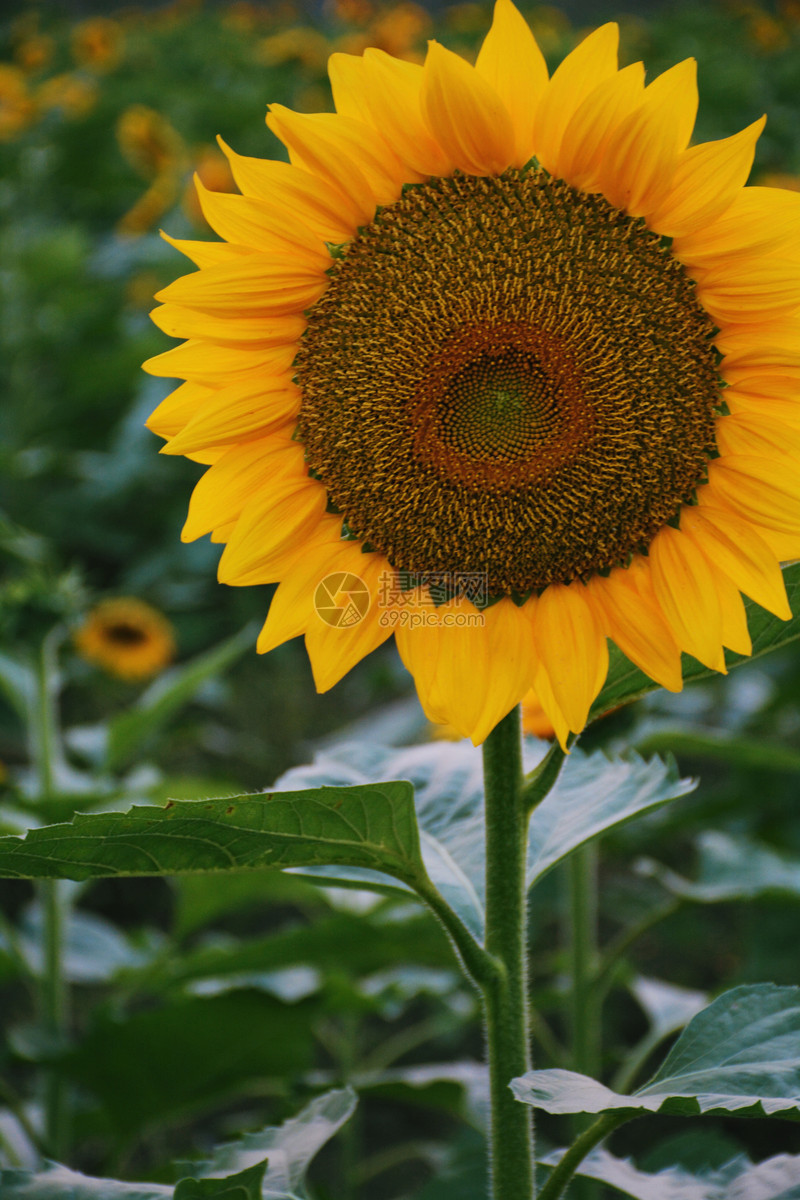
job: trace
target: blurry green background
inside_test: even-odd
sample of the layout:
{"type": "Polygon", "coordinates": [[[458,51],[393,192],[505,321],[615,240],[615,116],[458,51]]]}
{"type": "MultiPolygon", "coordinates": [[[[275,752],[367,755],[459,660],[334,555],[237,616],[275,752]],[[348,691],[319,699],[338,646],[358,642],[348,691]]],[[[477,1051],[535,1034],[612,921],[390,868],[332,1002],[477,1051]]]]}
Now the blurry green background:
{"type": "MultiPolygon", "coordinates": [[[[178,540],[191,489],[203,468],[159,453],[143,422],[171,387],[140,372],[140,362],[172,344],[149,321],[153,293],[186,269],[185,261],[158,236],[210,237],[192,193],[193,171],[212,189],[233,187],[215,134],[244,154],[272,156],[282,151],[263,124],[269,101],[312,112],[331,107],[324,65],[333,49],[358,53],[369,44],[417,60],[432,35],[470,57],[491,20],[487,4],[381,6],[369,0],[334,0],[312,7],[238,1],[214,6],[178,1],[98,15],[107,5],[17,5],[0,26],[0,635],[15,653],[58,618],[76,629],[97,599],[136,596],[166,615],[175,628],[178,662],[186,662],[267,613],[270,588],[227,589],[216,583],[217,546],[178,540]]],[[[296,1108],[296,1072],[322,1060],[335,1083],[364,1049],[398,1028],[400,1058],[411,1063],[427,1032],[440,1059],[481,1056],[474,997],[458,983],[450,951],[432,919],[391,902],[358,925],[344,902],[280,880],[256,895],[251,879],[212,884],[199,879],[176,888],[150,881],[94,885],[84,911],[117,923],[115,953],[95,977],[85,965],[72,1080],[90,1096],[76,1120],[74,1162],[88,1170],[163,1176],[168,1158],[260,1120],[281,1118],[296,1108]],[[307,961],[326,946],[324,1000],[213,986],[199,969],[158,979],[148,964],[166,930],[185,951],[295,928],[298,916],[323,930],[307,961]],[[267,1058],[252,1069],[284,1078],[234,1105],[227,1091],[253,1084],[245,1069],[206,1092],[165,1058],[147,1090],[137,1072],[143,1044],[158,1058],[182,1031],[188,1056],[218,1040],[209,1030],[241,1028],[243,1042],[264,1021],[294,1046],[295,1066],[267,1058]],[[361,976],[405,959],[416,961],[416,975],[365,988],[361,976]],[[115,1068],[107,1079],[90,1066],[107,1055],[115,1068]]],[[[710,828],[790,856],[799,856],[800,656],[793,650],[744,668],[731,677],[615,714],[586,734],[587,746],[676,747],[682,767],[704,777],[698,793],[609,840],[603,850],[601,927],[609,937],[663,902],[656,879],[629,871],[638,854],[648,854],[686,875],[696,865],[699,835],[710,828]]],[[[291,764],[307,761],[322,739],[362,732],[377,740],[429,735],[392,644],[371,655],[327,696],[316,696],[302,644],[295,641],[262,658],[247,650],[223,677],[209,679],[149,752],[152,799],[262,788],[291,764]]],[[[623,62],[644,58],[650,77],[690,54],[700,62],[699,140],[727,136],[768,112],[753,180],[800,188],[800,0],[761,5],[744,0],[705,4],[578,4],[561,9],[546,6],[526,12],[550,62],[556,64],[589,24],[620,18],[623,62]]],[[[680,907],[636,945],[635,968],[685,988],[714,990],[748,980],[798,981],[798,900],[766,892],[754,901],[680,907]]],[[[387,1085],[358,1135],[375,1156],[371,1172],[349,1170],[350,1144],[341,1154],[336,1198],[415,1196],[437,1169],[435,1151],[392,1155],[393,1136],[423,1142],[453,1134],[460,1093],[453,1083],[425,1094],[434,1119],[402,1107],[387,1085]]],[[[65,644],[63,723],[88,728],[135,703],[144,685],[113,677],[65,644]]],[[[558,1031],[564,994],[558,936],[558,880],[536,893],[537,1001],[558,1031]]],[[[786,1126],[729,1129],[719,1121],[702,1136],[721,1162],[739,1145],[761,1154],[788,1148],[786,1126]]],[[[20,720],[0,699],[0,787],[13,807],[27,756],[20,720]]],[[[608,1069],[646,1029],[623,975],[607,1014],[608,1069]]],[[[12,1076],[23,1079],[32,1054],[18,1031],[0,1049],[12,1076]]],[[[11,970],[0,955],[11,1029],[25,1009],[11,970]]],[[[13,917],[26,913],[28,885],[2,885],[0,897],[13,917]]],[[[232,1035],[218,1050],[226,1064],[243,1051],[232,1035]]],[[[547,1033],[540,1031],[539,1064],[550,1066],[547,1033]]],[[[76,738],[71,759],[79,767],[91,758],[76,738]]],[[[464,1162],[481,1154],[467,1137],[464,1162]]]]}

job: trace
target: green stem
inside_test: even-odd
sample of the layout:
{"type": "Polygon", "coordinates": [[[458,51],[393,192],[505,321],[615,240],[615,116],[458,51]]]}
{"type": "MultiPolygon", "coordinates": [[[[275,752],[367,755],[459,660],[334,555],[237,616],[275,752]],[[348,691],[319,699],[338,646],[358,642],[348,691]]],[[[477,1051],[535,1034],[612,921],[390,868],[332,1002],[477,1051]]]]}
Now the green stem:
{"type": "Polygon", "coordinates": [[[566,1152],[541,1190],[538,1200],[555,1200],[562,1195],[580,1163],[594,1147],[618,1127],[632,1119],[631,1113],[606,1113],[599,1117],[575,1142],[566,1152]]]}
{"type": "Polygon", "coordinates": [[[483,987],[486,1020],[491,1099],[490,1154],[492,1200],[528,1200],[535,1196],[532,1109],[516,1101],[509,1088],[510,1080],[530,1070],[530,1026],[527,1007],[526,870],[528,813],[523,800],[520,716],[517,708],[498,724],[483,745],[486,820],[486,951],[501,967],[496,976],[483,987]]]}
{"type": "MultiPolygon", "coordinates": [[[[530,814],[545,797],[553,787],[559,775],[566,758],[567,752],[555,741],[545,756],[535,769],[526,776],[523,783],[522,800],[525,810],[530,814]]],[[[569,746],[575,741],[574,735],[570,735],[569,746]]]]}
{"type": "MultiPolygon", "coordinates": [[[[601,1002],[594,987],[597,958],[597,848],[595,844],[583,844],[574,851],[567,861],[566,929],[570,968],[569,1022],[570,1036],[570,1065],[573,1070],[593,1078],[599,1074],[600,1046],[600,1022],[601,1002]]],[[[577,1182],[575,1188],[576,1200],[597,1200],[597,1183],[585,1179],[577,1182]]],[[[570,1122],[573,1142],[579,1139],[586,1127],[586,1118],[577,1114],[570,1122]]]]}
{"type": "MultiPolygon", "coordinates": [[[[42,880],[35,885],[43,916],[44,968],[39,991],[40,1021],[50,1047],[63,1044],[68,1024],[67,992],[63,972],[63,946],[69,901],[61,880],[42,880]]],[[[39,799],[50,801],[56,793],[54,765],[60,754],[56,700],[58,672],[56,650],[62,635],[60,630],[52,630],[43,641],[37,663],[37,687],[30,725],[31,755],[37,778],[39,799]]],[[[66,1143],[66,1111],[63,1084],[56,1071],[50,1069],[44,1073],[43,1086],[44,1132],[48,1153],[57,1160],[63,1159],[66,1143]]]]}
{"type": "Polygon", "coordinates": [[[572,1069],[595,1078],[599,1069],[600,1045],[600,1016],[598,999],[595,987],[597,952],[597,847],[592,844],[583,844],[567,860],[569,908],[569,940],[571,976],[570,1015],[572,1069]]]}
{"type": "Polygon", "coordinates": [[[611,942],[606,945],[602,962],[599,966],[595,980],[595,991],[599,998],[604,998],[613,984],[618,967],[628,949],[653,926],[677,912],[683,903],[682,899],[673,899],[659,908],[651,910],[643,919],[623,931],[611,942]]]}

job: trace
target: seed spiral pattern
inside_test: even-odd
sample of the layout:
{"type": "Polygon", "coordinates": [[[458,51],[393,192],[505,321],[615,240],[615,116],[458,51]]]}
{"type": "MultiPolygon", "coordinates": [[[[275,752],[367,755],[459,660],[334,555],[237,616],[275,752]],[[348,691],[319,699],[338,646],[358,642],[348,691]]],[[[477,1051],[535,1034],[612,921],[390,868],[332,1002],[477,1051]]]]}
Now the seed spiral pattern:
{"type": "Polygon", "coordinates": [[[379,212],[332,263],[327,291],[311,310],[294,369],[303,397],[297,429],[310,466],[353,536],[382,552],[396,568],[415,573],[486,572],[490,595],[521,593],[606,570],[645,549],[656,532],[688,502],[715,450],[714,421],[720,398],[712,323],[695,298],[693,282],[656,235],[597,195],[587,195],[537,169],[488,178],[457,175],[406,188],[400,200],[379,212]]]}

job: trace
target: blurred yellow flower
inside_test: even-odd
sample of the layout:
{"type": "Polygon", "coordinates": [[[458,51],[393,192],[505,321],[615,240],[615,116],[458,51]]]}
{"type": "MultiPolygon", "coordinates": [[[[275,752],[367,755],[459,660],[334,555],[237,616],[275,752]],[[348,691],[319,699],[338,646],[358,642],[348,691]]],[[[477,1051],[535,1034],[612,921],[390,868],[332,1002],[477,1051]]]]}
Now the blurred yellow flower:
{"type": "Polygon", "coordinates": [[[41,110],[60,109],[65,116],[76,118],[87,114],[95,104],[97,96],[97,88],[95,82],[71,73],[63,73],[46,80],[37,88],[36,97],[41,110]]]}
{"type": "Polygon", "coordinates": [[[103,16],[88,19],[77,24],[72,32],[71,47],[73,56],[80,65],[94,71],[103,72],[112,70],[121,60],[124,47],[124,35],[119,22],[103,16]]]}
{"type": "Polygon", "coordinates": [[[268,66],[273,66],[292,61],[296,61],[313,70],[323,71],[331,50],[325,37],[315,29],[304,26],[296,26],[262,39],[256,50],[256,60],[268,66]]]}
{"type": "Polygon", "coordinates": [[[800,191],[800,175],[780,172],[772,172],[761,176],[758,180],[759,186],[780,188],[792,191],[800,191]]]}
{"type": "Polygon", "coordinates": [[[172,625],[161,613],[149,605],[135,598],[122,597],[103,600],[90,611],[84,623],[77,631],[74,638],[75,647],[81,656],[117,678],[132,682],[145,679],[164,669],[173,659],[175,652],[175,640],[172,625]]]}
{"type": "Polygon", "coordinates": [[[371,27],[372,45],[396,57],[403,58],[412,56],[421,58],[421,52],[432,31],[432,21],[430,15],[420,5],[406,0],[381,13],[371,27]]]}
{"type": "Polygon", "coordinates": [[[35,72],[47,65],[52,59],[55,45],[53,37],[36,34],[26,38],[16,47],[14,55],[17,62],[24,71],[35,72]]]}
{"type": "Polygon", "coordinates": [[[133,235],[144,233],[176,202],[188,160],[188,155],[181,136],[163,115],[144,105],[130,105],[121,115],[116,126],[117,141],[123,156],[144,177],[152,180],[150,186],[118,223],[118,232],[133,235]]]}
{"type": "Polygon", "coordinates": [[[116,130],[117,142],[124,157],[144,178],[152,178],[186,157],[183,140],[168,120],[156,110],[140,104],[134,104],[125,109],[117,121],[116,130]]]}
{"type": "Polygon", "coordinates": [[[12,65],[0,63],[0,141],[10,141],[30,123],[35,113],[35,103],[29,94],[25,77],[21,69],[12,65]]]}

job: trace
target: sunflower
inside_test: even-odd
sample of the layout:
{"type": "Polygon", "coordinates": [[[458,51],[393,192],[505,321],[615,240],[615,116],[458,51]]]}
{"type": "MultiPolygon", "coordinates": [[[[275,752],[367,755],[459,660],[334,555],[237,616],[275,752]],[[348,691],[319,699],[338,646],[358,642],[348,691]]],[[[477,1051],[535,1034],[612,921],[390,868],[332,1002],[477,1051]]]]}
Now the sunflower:
{"type": "Polygon", "coordinates": [[[160,612],[136,598],[120,597],[103,600],[90,611],[74,638],[76,648],[82,657],[104,669],[108,673],[126,681],[135,682],[150,677],[163,669],[174,658],[175,644],[172,626],[160,612]]]}
{"type": "Polygon", "coordinates": [[[288,150],[289,163],[244,157],[223,145],[241,196],[198,190],[205,217],[224,242],[173,242],[201,268],[158,293],[157,326],[187,342],[148,361],[147,371],[186,380],[157,408],[148,425],[167,440],[164,450],[209,465],[195,489],[182,537],[225,542],[218,578],[232,586],[279,582],[258,646],[262,652],[303,633],[318,689],[326,690],[393,632],[427,714],[479,742],[532,687],[561,739],[582,728],[607,672],[609,640],[660,685],[681,689],[681,651],[724,673],[724,646],[744,655],[751,651],[742,595],[786,619],[790,616],[779,560],[800,555],[800,198],[795,192],[745,186],[764,117],[728,139],[689,146],[697,109],[696,63],[687,59],[646,84],[641,62],[617,69],[618,26],[607,23],[584,39],[550,76],[531,31],[510,0],[500,0],[474,66],[433,41],[421,66],[372,50],[329,60],[336,113],[305,115],[274,104],[266,122],[288,150]],[[327,576],[359,578],[372,598],[362,619],[333,624],[314,611],[315,590],[327,576]]]}

